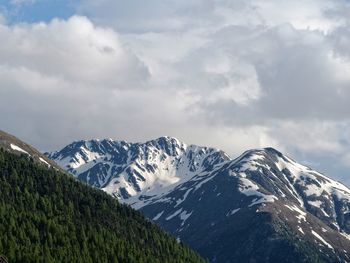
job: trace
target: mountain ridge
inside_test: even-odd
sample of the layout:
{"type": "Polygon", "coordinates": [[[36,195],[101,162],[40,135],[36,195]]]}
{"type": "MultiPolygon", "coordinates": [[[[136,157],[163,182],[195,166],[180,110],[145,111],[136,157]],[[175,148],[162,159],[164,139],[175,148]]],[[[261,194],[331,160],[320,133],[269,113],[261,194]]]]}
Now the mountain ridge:
{"type": "Polygon", "coordinates": [[[190,178],[196,173],[198,173],[198,167],[202,169],[202,163],[205,167],[203,169],[209,169],[214,165],[221,161],[229,159],[228,155],[218,149],[193,145],[187,145],[172,137],[159,137],[158,139],[148,141],[144,143],[129,143],[125,141],[114,141],[110,139],[96,140],[85,140],[73,142],[58,152],[47,153],[47,156],[57,162],[61,167],[89,184],[103,189],[120,200],[128,202],[129,197],[144,195],[147,191],[151,196],[152,194],[152,185],[142,183],[147,181],[158,185],[158,189],[164,189],[165,192],[167,186],[177,184],[190,178]],[[112,174],[125,175],[124,178],[119,179],[117,188],[112,174]],[[97,170],[93,173],[100,175],[91,179],[91,173],[85,172],[91,169],[97,170]]]}
{"type": "MultiPolygon", "coordinates": [[[[350,252],[350,190],[344,185],[306,166],[300,164],[271,147],[249,150],[233,160],[225,153],[217,149],[197,146],[190,146],[168,137],[163,137],[145,143],[131,144],[122,151],[118,145],[116,154],[117,158],[123,168],[121,173],[110,173],[112,192],[105,186],[100,188],[113,195],[113,191],[122,189],[125,185],[118,184],[122,180],[136,191],[129,195],[114,195],[115,197],[139,210],[166,230],[175,235],[213,262],[233,262],[245,257],[247,258],[252,251],[238,253],[239,245],[226,246],[225,238],[231,244],[235,244],[235,240],[227,237],[227,233],[244,236],[243,232],[237,232],[239,227],[246,229],[246,235],[242,242],[246,242],[255,236],[256,240],[248,245],[252,247],[271,246],[270,252],[262,250],[258,257],[263,262],[272,257],[273,247],[283,250],[295,250],[295,257],[304,260],[311,258],[317,260],[309,262],[349,262],[348,250],[350,252]],[[153,179],[158,176],[163,176],[171,183],[164,187],[153,179]],[[247,229],[247,222],[251,222],[257,229],[247,229]],[[257,220],[267,228],[259,229],[257,220]],[[303,247],[307,247],[311,253],[304,252],[303,247]],[[270,236],[274,236],[276,241],[271,240],[270,236]],[[153,185],[156,189],[147,189],[153,185]],[[234,255],[228,251],[236,251],[234,255]]],[[[103,155],[86,163],[81,163],[78,169],[70,168],[80,180],[78,171],[83,167],[87,168],[83,173],[85,177],[101,171],[93,168],[102,160],[113,161],[113,153],[105,160],[103,155]]],[[[80,148],[75,148],[73,156],[54,153],[65,161],[77,159],[75,155],[85,151],[80,148]]],[[[105,167],[115,165],[106,163],[105,167]]]]}

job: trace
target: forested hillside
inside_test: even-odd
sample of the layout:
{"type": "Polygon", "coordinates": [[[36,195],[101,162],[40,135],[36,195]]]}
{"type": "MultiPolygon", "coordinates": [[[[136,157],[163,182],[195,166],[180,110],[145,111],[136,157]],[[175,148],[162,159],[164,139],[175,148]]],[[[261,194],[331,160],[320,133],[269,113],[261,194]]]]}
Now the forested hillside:
{"type": "Polygon", "coordinates": [[[93,189],[58,171],[36,163],[26,155],[17,156],[0,149],[0,254],[5,255],[11,263],[16,262],[146,262],[205,262],[200,257],[187,247],[180,243],[147,220],[138,212],[125,205],[121,205],[117,201],[100,190],[93,189]]]}

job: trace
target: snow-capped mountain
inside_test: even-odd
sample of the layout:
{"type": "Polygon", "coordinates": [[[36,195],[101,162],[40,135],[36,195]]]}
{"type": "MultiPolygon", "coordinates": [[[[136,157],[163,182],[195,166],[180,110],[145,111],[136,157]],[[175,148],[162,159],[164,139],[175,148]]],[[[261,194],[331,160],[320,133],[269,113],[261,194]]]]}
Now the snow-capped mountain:
{"type": "Polygon", "coordinates": [[[170,193],[152,200],[152,203],[141,208],[141,211],[168,231],[176,235],[213,262],[251,262],[252,250],[258,262],[275,262],[270,260],[277,249],[287,252],[275,261],[277,262],[283,258],[284,262],[299,262],[305,260],[307,262],[348,262],[350,258],[349,226],[350,190],[345,186],[305,166],[299,164],[271,148],[247,151],[237,159],[223,162],[211,171],[200,173],[188,181],[178,186],[170,193]],[[306,247],[309,255],[299,250],[306,247]],[[243,244],[251,249],[242,249],[243,244]],[[310,259],[317,257],[316,261],[310,259]]]}
{"type": "Polygon", "coordinates": [[[78,141],[67,146],[60,151],[48,154],[48,156],[62,167],[83,181],[91,185],[102,189],[122,201],[139,207],[146,203],[149,198],[166,193],[177,185],[187,181],[197,174],[206,171],[210,171],[217,164],[230,159],[225,153],[216,149],[191,145],[187,145],[174,138],[166,137],[162,137],[155,140],[149,141],[145,143],[130,143],[123,141],[114,141],[110,139],[100,140],[78,141]]]}
{"type": "Polygon", "coordinates": [[[350,190],[345,186],[311,169],[296,162],[272,148],[252,150],[246,152],[236,159],[232,159],[221,150],[184,144],[175,138],[163,137],[146,143],[128,143],[123,141],[103,140],[95,140],[74,142],[60,151],[47,155],[60,165],[80,179],[111,194],[123,202],[131,204],[171,233],[177,236],[212,262],[280,262],[283,258],[283,262],[350,262],[350,190]]]}

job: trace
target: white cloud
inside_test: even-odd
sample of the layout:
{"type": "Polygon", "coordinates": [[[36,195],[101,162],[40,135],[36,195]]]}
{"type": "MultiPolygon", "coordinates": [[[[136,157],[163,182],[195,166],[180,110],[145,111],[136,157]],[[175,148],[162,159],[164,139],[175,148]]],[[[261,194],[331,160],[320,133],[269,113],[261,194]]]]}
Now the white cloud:
{"type": "Polygon", "coordinates": [[[138,1],[102,1],[98,2],[86,0],[80,10],[89,14],[98,23],[111,25],[116,29],[121,31],[121,37],[149,67],[152,74],[152,81],[161,89],[178,96],[182,103],[177,102],[181,110],[176,114],[180,117],[184,110],[188,115],[181,117],[185,126],[173,131],[177,134],[181,134],[182,138],[204,144],[214,137],[217,145],[232,153],[238,153],[237,149],[272,145],[302,156],[342,156],[348,151],[349,145],[342,132],[349,130],[350,78],[349,80],[350,58],[348,21],[349,5],[346,1],[315,0],[297,1],[284,0],[280,1],[267,0],[233,1],[214,0],[200,1],[151,1],[148,9],[138,1]],[[115,10],[125,15],[115,15],[105,9],[115,10]]]}
{"type": "Polygon", "coordinates": [[[339,154],[346,152],[348,146],[343,140],[344,126],[341,127],[334,122],[318,121],[302,121],[298,122],[288,121],[280,122],[271,129],[270,135],[282,142],[286,142],[286,145],[291,144],[298,149],[304,152],[309,153],[322,154],[325,152],[329,152],[339,154]]]}
{"type": "Polygon", "coordinates": [[[258,13],[260,13],[263,20],[267,25],[273,26],[288,23],[299,29],[304,29],[328,31],[345,21],[336,20],[324,14],[332,10],[339,8],[339,1],[321,0],[310,0],[298,1],[282,0],[278,2],[271,0],[258,0],[252,1],[258,13]]]}
{"type": "Polygon", "coordinates": [[[41,147],[52,145],[62,144],[62,139],[69,134],[70,138],[75,135],[84,133],[84,129],[91,129],[91,134],[95,134],[95,124],[96,118],[100,118],[103,126],[111,114],[116,114],[114,104],[120,100],[125,104],[118,96],[124,90],[138,90],[147,89],[149,74],[147,67],[121,42],[118,35],[112,30],[107,28],[95,27],[87,18],[76,16],[65,21],[56,19],[49,23],[29,24],[24,24],[12,26],[0,25],[0,38],[2,42],[0,49],[0,109],[0,116],[3,121],[3,129],[7,127],[41,147]],[[47,140],[40,140],[43,133],[49,134],[47,140]],[[22,124],[28,127],[29,133],[21,129],[22,124]],[[113,111],[104,115],[107,109],[113,111]],[[62,136],[57,142],[55,136],[62,136]],[[90,114],[92,120],[88,120],[90,114]],[[60,127],[52,124],[57,123],[60,127]],[[88,121],[92,124],[87,125],[88,121]]]}
{"type": "Polygon", "coordinates": [[[219,147],[235,155],[248,148],[272,146],[307,158],[303,154],[317,156],[344,156],[349,148],[350,141],[343,131],[349,131],[350,77],[350,39],[348,15],[349,6],[346,1],[312,0],[299,1],[245,0],[226,1],[222,0],[186,0],[174,1],[153,0],[146,3],[137,0],[123,1],[101,0],[97,1],[83,0],[77,8],[78,12],[89,17],[75,16],[67,20],[54,20],[48,23],[0,26],[0,38],[4,40],[0,48],[0,116],[9,130],[17,134],[19,124],[31,127],[22,132],[22,136],[43,148],[54,148],[73,139],[95,137],[109,137],[140,141],[166,134],[178,137],[188,142],[219,147]]]}
{"type": "MultiPolygon", "coordinates": [[[[95,27],[87,18],[75,16],[66,21],[54,19],[50,24],[41,23],[30,25],[22,25],[10,27],[4,25],[0,27],[0,36],[2,40],[2,44],[0,48],[0,57],[2,66],[14,70],[18,68],[39,74],[86,86],[90,86],[98,84],[102,87],[115,88],[119,89],[125,87],[132,79],[135,84],[126,88],[141,86],[148,76],[147,69],[140,60],[125,48],[114,31],[110,29],[95,27]]],[[[45,89],[52,88],[50,86],[45,89]]]]}

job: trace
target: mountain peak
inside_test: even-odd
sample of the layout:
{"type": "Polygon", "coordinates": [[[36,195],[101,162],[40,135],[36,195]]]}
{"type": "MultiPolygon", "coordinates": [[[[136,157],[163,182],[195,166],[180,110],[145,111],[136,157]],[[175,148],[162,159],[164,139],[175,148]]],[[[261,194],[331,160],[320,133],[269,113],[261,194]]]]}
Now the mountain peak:
{"type": "Polygon", "coordinates": [[[259,148],[251,149],[246,151],[237,158],[235,159],[239,159],[243,157],[246,158],[254,157],[258,156],[262,156],[279,157],[284,158],[282,157],[286,156],[276,149],[272,147],[267,147],[263,148],[259,148]]]}
{"type": "MultiPolygon", "coordinates": [[[[176,149],[182,150],[186,150],[184,149],[188,146],[186,144],[178,140],[177,138],[173,137],[165,136],[163,136],[156,139],[148,141],[145,143],[143,144],[148,145],[153,145],[163,150],[167,150],[168,154],[177,154],[173,152],[178,150],[176,149]]],[[[141,145],[144,143],[140,143],[141,145]]]]}
{"type": "Polygon", "coordinates": [[[102,188],[107,192],[125,202],[133,202],[137,199],[165,192],[172,187],[191,178],[196,174],[206,170],[210,170],[213,166],[228,159],[227,155],[217,149],[192,145],[188,146],[174,137],[165,136],[143,143],[128,143],[124,141],[103,140],[99,141],[94,140],[74,142],[57,152],[48,153],[49,157],[54,160],[62,167],[80,179],[94,186],[102,188]]]}
{"type": "Polygon", "coordinates": [[[161,136],[153,140],[150,141],[166,141],[175,142],[179,144],[181,142],[175,137],[164,135],[165,136],[161,136]]]}

